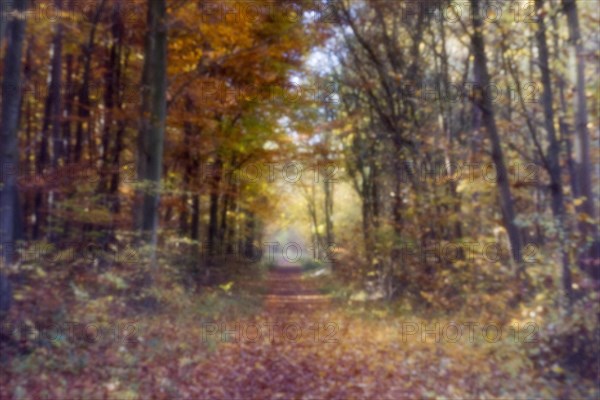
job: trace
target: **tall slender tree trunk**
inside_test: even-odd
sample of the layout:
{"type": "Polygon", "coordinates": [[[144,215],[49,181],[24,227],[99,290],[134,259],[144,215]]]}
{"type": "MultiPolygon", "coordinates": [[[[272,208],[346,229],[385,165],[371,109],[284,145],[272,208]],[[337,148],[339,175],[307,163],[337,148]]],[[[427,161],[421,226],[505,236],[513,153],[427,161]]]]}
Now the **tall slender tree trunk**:
{"type": "Polygon", "coordinates": [[[216,246],[218,245],[218,210],[220,189],[222,162],[220,157],[218,154],[214,164],[213,175],[211,181],[209,212],[208,243],[208,252],[209,256],[213,256],[217,250],[216,246]]]}
{"type": "Polygon", "coordinates": [[[113,40],[110,50],[108,68],[106,79],[105,103],[108,115],[105,122],[105,136],[103,140],[103,147],[105,146],[103,154],[103,164],[104,170],[99,185],[99,191],[107,190],[109,195],[109,206],[113,212],[118,213],[120,209],[120,203],[118,193],[120,178],[120,159],[123,148],[123,139],[126,125],[122,118],[116,121],[114,117],[114,110],[123,111],[125,99],[122,84],[122,79],[129,54],[127,51],[123,56],[123,37],[124,31],[123,20],[118,8],[114,8],[111,33],[113,40]],[[110,122],[117,123],[112,146],[111,145],[111,135],[110,122]],[[106,179],[106,186],[102,183],[106,179]]]}
{"type": "Polygon", "coordinates": [[[150,242],[152,250],[151,259],[153,267],[156,267],[156,255],[158,220],[158,209],[159,205],[165,128],[166,123],[167,59],[167,27],[166,0],[148,0],[148,13],[147,20],[148,26],[146,51],[144,65],[145,78],[146,78],[144,90],[145,103],[148,107],[142,116],[143,123],[139,135],[145,138],[141,141],[144,145],[139,154],[143,159],[144,168],[142,172],[142,180],[147,186],[144,191],[142,210],[141,231],[145,241],[150,242]]]}
{"type": "Polygon", "coordinates": [[[545,121],[545,126],[549,145],[546,154],[546,165],[550,178],[550,191],[552,199],[552,210],[556,221],[562,260],[562,275],[563,287],[566,297],[570,303],[572,299],[572,280],[568,254],[565,243],[566,238],[565,209],[559,157],[560,151],[560,146],[557,138],[554,123],[553,96],[549,60],[549,55],[546,37],[546,27],[543,14],[543,0],[535,0],[535,5],[538,17],[538,29],[536,34],[539,56],[539,64],[541,72],[543,88],[543,92],[542,96],[545,121]]]}
{"type": "Polygon", "coordinates": [[[333,208],[334,184],[329,177],[325,177],[323,182],[324,188],[324,215],[326,231],[326,241],[325,245],[328,246],[334,244],[333,219],[333,208]]]}
{"type": "MultiPolygon", "coordinates": [[[[39,149],[36,159],[36,173],[41,177],[44,173],[50,161],[49,137],[52,114],[52,99],[51,92],[52,84],[50,81],[48,95],[45,101],[43,118],[39,149]]],[[[44,188],[37,186],[35,196],[35,217],[34,238],[39,239],[48,221],[48,212],[47,199],[44,188]]]]}
{"type": "Polygon", "coordinates": [[[256,256],[255,251],[254,243],[256,226],[255,215],[251,212],[247,212],[246,219],[245,233],[245,237],[244,254],[246,258],[252,259],[256,256]]]}
{"type": "Polygon", "coordinates": [[[238,209],[239,191],[239,179],[234,184],[234,192],[231,196],[229,203],[229,212],[234,216],[231,221],[229,221],[226,228],[225,235],[226,251],[228,255],[234,255],[236,235],[238,209]]]}
{"type": "Polygon", "coordinates": [[[581,36],[577,4],[575,0],[563,0],[563,8],[568,20],[569,34],[572,56],[575,60],[576,68],[576,110],[575,123],[577,135],[575,148],[577,176],[579,181],[578,186],[581,196],[586,197],[578,210],[588,215],[589,219],[580,223],[580,229],[585,238],[592,243],[591,249],[586,249],[581,258],[581,266],[600,279],[600,241],[592,182],[591,144],[588,126],[588,110],[586,94],[585,69],[585,61],[584,48],[581,36]]]}
{"type": "MultiPolygon", "coordinates": [[[[440,99],[439,103],[442,129],[445,135],[447,141],[447,145],[444,154],[447,173],[450,175],[454,174],[452,167],[454,160],[454,150],[455,134],[452,122],[452,117],[453,107],[451,102],[446,103],[446,101],[440,99]]],[[[440,19],[438,24],[440,33],[441,43],[440,66],[439,84],[444,100],[449,94],[449,89],[450,79],[445,27],[443,19],[440,19]]],[[[457,191],[457,184],[455,180],[451,179],[448,184],[448,189],[454,204],[452,208],[456,215],[459,215],[461,211],[461,201],[459,193],[457,191]]],[[[462,225],[458,217],[451,230],[456,237],[462,237],[462,225]]]]}
{"type": "MultiPolygon", "coordinates": [[[[565,77],[561,74],[557,74],[557,83],[556,85],[558,89],[560,110],[558,120],[559,118],[559,126],[561,141],[565,143],[566,151],[567,163],[570,179],[571,194],[572,198],[576,198],[580,197],[580,191],[578,185],[576,166],[573,156],[573,137],[572,130],[567,121],[568,107],[565,92],[565,77]]],[[[560,51],[559,40],[559,28],[556,14],[553,14],[552,19],[553,29],[553,42],[554,52],[558,55],[560,51]]]]}
{"type": "MultiPolygon", "coordinates": [[[[25,32],[25,19],[12,15],[7,24],[7,48],[4,60],[2,98],[0,140],[0,164],[2,171],[0,190],[0,243],[4,245],[13,246],[15,237],[15,225],[17,209],[16,199],[18,194],[17,177],[19,158],[18,140],[19,116],[20,112],[22,79],[21,75],[23,47],[25,32]]],[[[14,0],[12,9],[17,13],[23,13],[27,6],[27,0],[14,0]]],[[[4,249],[4,257],[6,262],[11,262],[13,254],[9,249],[4,249]]]]}
{"type": "Polygon", "coordinates": [[[220,224],[218,239],[221,246],[222,251],[225,252],[227,247],[227,232],[230,226],[228,219],[228,213],[230,209],[232,202],[232,196],[230,192],[232,189],[230,185],[227,185],[226,191],[223,196],[222,201],[220,224]]]}
{"type": "MultiPolygon", "coordinates": [[[[222,191],[223,193],[221,202],[222,202],[220,222],[220,226],[218,232],[218,241],[220,244],[222,252],[226,251],[227,244],[226,241],[226,235],[229,224],[228,217],[228,211],[230,211],[230,206],[232,202],[232,184],[236,178],[234,173],[225,175],[225,180],[222,191]]],[[[236,157],[233,155],[230,161],[230,165],[235,165],[236,161],[236,157]]]]}
{"type": "MultiPolygon", "coordinates": [[[[322,175],[323,180],[324,198],[324,213],[326,237],[326,241],[325,246],[329,246],[334,244],[333,208],[334,186],[335,177],[328,173],[327,169],[331,164],[328,150],[331,145],[330,142],[330,132],[324,132],[324,158],[325,174],[322,175]]],[[[326,116],[328,121],[333,119],[333,115],[328,108],[326,111],[326,116]]]]}
{"type": "MultiPolygon", "coordinates": [[[[33,106],[34,102],[31,96],[23,96],[22,101],[25,105],[25,126],[26,141],[27,145],[25,151],[25,171],[32,171],[32,165],[34,168],[34,164],[32,163],[35,145],[35,136],[33,133],[33,106]]],[[[31,191],[26,192],[24,197],[23,216],[25,222],[24,227],[24,237],[30,239],[31,235],[27,221],[33,211],[32,212],[33,199],[31,195],[31,191]]],[[[32,46],[33,42],[32,37],[29,37],[25,59],[24,72],[24,85],[27,85],[31,81],[32,67],[32,46]]]]}
{"type": "MultiPolygon", "coordinates": [[[[62,134],[62,115],[63,111],[62,96],[62,55],[63,25],[59,21],[56,26],[56,32],[53,40],[52,69],[51,77],[52,117],[52,167],[56,168],[63,155],[62,134]]],[[[63,0],[55,0],[55,7],[59,13],[62,9],[63,0]]]]}
{"type": "Polygon", "coordinates": [[[195,241],[199,241],[199,236],[200,214],[200,196],[197,192],[192,195],[192,208],[191,217],[190,234],[190,238],[195,241]]]}
{"type": "MultiPolygon", "coordinates": [[[[18,218],[18,195],[17,176],[19,157],[18,136],[20,107],[21,103],[21,76],[23,47],[26,23],[25,19],[13,15],[7,25],[7,48],[3,69],[1,118],[0,123],[0,167],[2,171],[0,178],[0,247],[2,251],[0,263],[10,264],[14,261],[15,243],[16,234],[15,229],[18,218]]],[[[0,320],[4,317],[10,306],[11,300],[11,290],[9,281],[4,275],[0,274],[0,320]]],[[[18,13],[24,13],[27,7],[27,0],[14,0],[12,9],[18,13]]]]}
{"type": "MultiPolygon", "coordinates": [[[[113,167],[110,163],[110,147],[114,121],[115,99],[118,89],[116,75],[118,66],[121,62],[117,58],[117,44],[113,36],[113,42],[110,48],[104,76],[105,83],[104,98],[104,124],[101,142],[101,167],[97,190],[98,193],[105,193],[108,187],[109,169],[113,167]]],[[[114,25],[118,21],[113,21],[114,25]]]]}
{"type": "Polygon", "coordinates": [[[84,124],[86,125],[85,130],[90,133],[90,123],[89,119],[90,113],[90,93],[89,93],[91,77],[91,64],[93,52],[95,44],[95,37],[97,26],[103,11],[106,0],[101,0],[93,19],[92,24],[87,43],[83,48],[83,77],[78,96],[78,116],[76,130],[75,144],[72,152],[74,161],[79,162],[82,158],[84,134],[84,124]]]}
{"type": "Polygon", "coordinates": [[[370,186],[375,185],[372,176],[367,176],[367,174],[363,174],[363,180],[361,189],[362,211],[363,237],[365,248],[365,256],[368,262],[371,263],[374,257],[374,244],[375,218],[373,191],[370,186]]]}
{"type": "Polygon", "coordinates": [[[4,5],[0,3],[0,7],[2,7],[2,9],[0,9],[0,60],[2,60],[3,56],[2,52],[4,39],[4,35],[6,27],[6,23],[5,19],[6,17],[4,11],[4,5]]]}
{"type": "MultiPolygon", "coordinates": [[[[492,101],[489,93],[482,92],[475,101],[482,113],[482,122],[486,129],[492,145],[492,159],[495,164],[497,175],[497,185],[499,190],[503,221],[510,241],[512,258],[518,265],[518,273],[522,273],[522,244],[520,231],[515,223],[515,214],[504,156],[496,123],[492,101]]],[[[480,13],[480,0],[471,0],[474,31],[471,38],[474,56],[475,75],[480,77],[481,87],[485,88],[490,87],[490,77],[487,66],[487,59],[483,34],[483,24],[480,13]]]]}
{"type": "Polygon", "coordinates": [[[64,116],[62,126],[62,133],[64,146],[63,147],[63,156],[66,162],[71,160],[71,118],[73,111],[74,96],[73,89],[73,54],[66,54],[66,71],[64,116]]]}
{"type": "Polygon", "coordinates": [[[311,186],[310,198],[308,200],[308,207],[309,215],[311,219],[313,227],[312,226],[313,238],[313,258],[315,261],[319,257],[318,250],[321,245],[321,238],[319,232],[319,228],[317,211],[316,194],[316,184],[313,182],[311,186]]]}
{"type": "MultiPolygon", "coordinates": [[[[51,77],[49,97],[52,131],[51,129],[52,148],[51,159],[52,173],[56,174],[60,161],[63,156],[62,129],[62,115],[63,111],[62,92],[62,56],[63,26],[60,20],[61,16],[56,26],[52,46],[51,77]]],[[[48,204],[47,216],[53,215],[52,209],[56,207],[58,193],[53,188],[49,188],[47,206],[48,204]]],[[[62,9],[63,0],[55,0],[54,5],[59,13],[62,9]]],[[[56,241],[56,229],[49,229],[49,236],[51,241],[56,241]]],[[[56,220],[50,219],[49,223],[56,223],[56,220]]]]}

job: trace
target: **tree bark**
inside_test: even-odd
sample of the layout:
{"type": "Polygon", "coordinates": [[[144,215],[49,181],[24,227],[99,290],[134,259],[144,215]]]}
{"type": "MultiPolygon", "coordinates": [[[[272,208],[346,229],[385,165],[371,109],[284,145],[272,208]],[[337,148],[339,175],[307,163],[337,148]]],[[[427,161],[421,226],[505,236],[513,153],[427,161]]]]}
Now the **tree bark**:
{"type": "MultiPolygon", "coordinates": [[[[51,94],[50,92],[52,107],[52,167],[56,168],[63,155],[62,136],[61,132],[62,128],[62,115],[63,111],[62,96],[62,53],[63,25],[58,21],[53,42],[52,68],[51,77],[51,94]]],[[[55,0],[55,7],[59,13],[62,9],[62,0],[55,0]]]]}
{"type": "MultiPolygon", "coordinates": [[[[18,195],[17,176],[19,157],[18,139],[19,119],[21,100],[21,77],[22,59],[26,22],[25,18],[19,18],[13,15],[7,26],[7,48],[4,63],[2,89],[2,100],[0,128],[0,244],[2,251],[0,263],[11,264],[14,260],[15,229],[18,210],[17,203],[18,195]]],[[[4,275],[0,274],[0,321],[4,318],[9,309],[11,301],[11,290],[10,283],[4,275]]],[[[24,13],[27,6],[27,0],[14,0],[12,9],[17,13],[24,13]]]]}
{"type": "MultiPolygon", "coordinates": [[[[492,145],[492,159],[495,164],[497,175],[497,184],[500,194],[500,198],[503,220],[510,241],[512,257],[518,266],[518,273],[522,273],[522,244],[520,231],[515,223],[515,214],[504,156],[496,123],[492,101],[489,93],[482,92],[475,100],[482,113],[482,122],[486,129],[492,145]]],[[[480,77],[482,88],[490,87],[490,77],[487,66],[487,59],[482,31],[483,25],[480,14],[480,0],[471,0],[474,31],[471,38],[474,56],[474,63],[475,75],[480,77]]]]}
{"type": "Polygon", "coordinates": [[[190,238],[195,241],[199,241],[200,204],[200,196],[198,193],[194,193],[192,199],[192,208],[191,219],[190,234],[190,238]]]}
{"type": "Polygon", "coordinates": [[[141,230],[146,241],[150,242],[152,249],[152,264],[156,268],[156,254],[158,219],[158,209],[160,198],[160,193],[164,139],[166,119],[167,63],[167,25],[166,4],[165,0],[148,0],[148,27],[147,38],[148,44],[145,55],[144,68],[147,73],[147,86],[144,91],[148,107],[148,112],[141,116],[145,122],[139,134],[148,137],[143,141],[145,145],[141,150],[140,154],[144,159],[143,181],[148,185],[143,195],[141,230]]]}
{"type": "Polygon", "coordinates": [[[572,281],[568,253],[565,247],[566,234],[564,216],[565,218],[565,209],[559,157],[560,147],[556,134],[554,123],[553,96],[549,62],[549,55],[546,37],[546,27],[543,15],[543,0],[535,0],[535,5],[538,17],[538,29],[536,33],[539,55],[539,66],[541,71],[543,90],[542,96],[546,131],[549,145],[545,157],[546,165],[550,178],[550,191],[552,199],[552,210],[556,221],[559,238],[559,245],[561,249],[562,263],[562,279],[563,287],[567,299],[570,303],[572,299],[572,281]]]}
{"type": "MultiPolygon", "coordinates": [[[[7,25],[7,48],[4,63],[3,77],[0,140],[0,165],[2,169],[0,192],[0,242],[3,246],[7,244],[10,248],[3,248],[4,261],[12,263],[15,237],[15,223],[17,216],[17,206],[16,201],[18,193],[17,176],[19,157],[18,139],[19,109],[21,102],[21,88],[22,84],[21,75],[23,47],[26,23],[24,18],[12,16],[7,25]]],[[[14,0],[13,9],[16,13],[24,13],[27,6],[27,0],[14,0]]]]}
{"type": "Polygon", "coordinates": [[[220,189],[222,162],[220,157],[218,154],[214,164],[212,173],[210,197],[209,212],[208,242],[208,256],[214,256],[218,242],[218,210],[220,189]]]}
{"type": "MultiPolygon", "coordinates": [[[[580,193],[578,185],[577,172],[575,162],[573,156],[573,132],[567,121],[568,107],[565,92],[565,77],[561,74],[557,74],[557,84],[559,95],[559,103],[560,107],[559,118],[559,125],[561,141],[564,141],[566,148],[567,164],[570,178],[571,196],[572,198],[576,198],[580,197],[580,193]]],[[[559,44],[558,23],[556,14],[552,15],[553,33],[553,45],[555,54],[559,54],[560,48],[559,44]]]]}
{"type": "Polygon", "coordinates": [[[588,125],[588,110],[586,94],[585,73],[585,63],[584,48],[581,36],[577,4],[575,0],[563,0],[563,6],[568,22],[571,50],[576,61],[576,109],[575,124],[577,133],[575,146],[577,175],[579,181],[578,186],[581,196],[586,197],[578,211],[587,214],[589,220],[580,222],[580,230],[587,241],[591,242],[591,250],[586,248],[581,258],[581,266],[600,279],[600,242],[592,182],[592,165],[590,153],[591,146],[588,125]]]}
{"type": "Polygon", "coordinates": [[[95,35],[98,23],[104,7],[106,0],[102,0],[94,16],[87,43],[83,48],[83,76],[82,83],[79,90],[78,97],[78,116],[76,130],[75,145],[72,152],[74,161],[79,162],[82,158],[84,130],[84,121],[87,125],[86,130],[90,132],[90,123],[89,119],[90,113],[90,93],[89,93],[91,77],[91,64],[92,56],[95,44],[95,35]]]}

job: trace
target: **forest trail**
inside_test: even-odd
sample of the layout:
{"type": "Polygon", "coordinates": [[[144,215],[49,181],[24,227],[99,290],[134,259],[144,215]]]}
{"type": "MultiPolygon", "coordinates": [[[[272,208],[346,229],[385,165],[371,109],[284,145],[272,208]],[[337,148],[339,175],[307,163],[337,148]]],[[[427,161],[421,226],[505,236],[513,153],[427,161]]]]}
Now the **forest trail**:
{"type": "Polygon", "coordinates": [[[478,398],[521,398],[546,391],[572,396],[567,386],[548,387],[531,366],[516,367],[506,362],[505,354],[498,352],[498,347],[421,340],[419,335],[413,335],[407,341],[402,332],[402,320],[393,319],[374,310],[365,313],[364,305],[357,304],[338,306],[314,287],[314,280],[304,279],[302,269],[295,267],[279,267],[272,270],[264,282],[266,291],[263,312],[244,321],[226,321],[225,326],[213,327],[211,334],[217,345],[207,359],[179,375],[178,398],[212,399],[395,399],[478,398]],[[504,385],[518,374],[524,380],[520,386],[504,385]]]}
{"type": "MultiPolygon", "coordinates": [[[[270,271],[265,281],[264,312],[251,321],[241,322],[237,329],[233,323],[219,329],[219,333],[228,330],[235,331],[234,339],[227,343],[222,335],[218,348],[205,364],[197,366],[193,380],[203,384],[189,388],[189,397],[225,399],[366,398],[399,399],[408,396],[401,383],[409,377],[399,368],[393,368],[385,362],[387,352],[379,346],[374,346],[360,329],[350,336],[347,323],[335,316],[335,308],[327,295],[320,294],[312,281],[304,279],[302,269],[298,267],[280,266],[270,271]],[[373,358],[373,353],[364,350],[369,347],[376,351],[377,358],[373,358]],[[258,338],[258,325],[262,337],[258,338]]],[[[418,397],[414,392],[410,397],[418,397]]]]}
{"type": "Polygon", "coordinates": [[[302,269],[299,267],[290,267],[280,266],[270,271],[266,281],[267,285],[268,293],[265,297],[265,310],[273,316],[283,316],[288,315],[293,312],[297,312],[306,314],[325,309],[330,305],[329,298],[325,295],[321,294],[317,291],[312,283],[303,279],[302,269]]]}

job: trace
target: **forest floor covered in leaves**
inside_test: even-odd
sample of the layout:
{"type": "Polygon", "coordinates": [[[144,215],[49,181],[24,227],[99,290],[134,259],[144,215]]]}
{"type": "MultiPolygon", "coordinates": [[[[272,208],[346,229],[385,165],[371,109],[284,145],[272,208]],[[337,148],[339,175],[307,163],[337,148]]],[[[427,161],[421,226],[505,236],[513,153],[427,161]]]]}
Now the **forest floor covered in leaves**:
{"type": "Polygon", "coordinates": [[[489,321],[456,317],[451,320],[400,315],[387,308],[364,302],[340,303],[321,293],[317,280],[293,269],[268,272],[259,283],[236,291],[236,284],[222,285],[217,289],[190,296],[175,285],[170,291],[163,287],[160,292],[172,305],[155,313],[127,315],[131,305],[122,304],[112,295],[91,299],[70,318],[74,321],[100,321],[110,329],[64,332],[49,339],[40,330],[27,333],[36,336],[35,341],[23,336],[2,346],[0,398],[5,399],[268,399],[272,398],[343,399],[456,399],[497,398],[510,399],[543,398],[596,399],[599,393],[592,379],[585,379],[559,366],[531,361],[532,350],[541,345],[534,339],[544,331],[526,328],[516,332],[506,324],[493,328],[489,321]],[[502,329],[502,337],[497,338],[497,328],[502,329]],[[486,326],[486,333],[481,334],[480,326],[486,326]]]}

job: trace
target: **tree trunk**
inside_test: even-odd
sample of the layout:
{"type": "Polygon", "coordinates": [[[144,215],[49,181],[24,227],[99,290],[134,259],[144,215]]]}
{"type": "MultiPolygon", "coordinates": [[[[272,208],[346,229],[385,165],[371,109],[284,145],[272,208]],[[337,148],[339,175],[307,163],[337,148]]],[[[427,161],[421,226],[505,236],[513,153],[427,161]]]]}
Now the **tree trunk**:
{"type": "Polygon", "coordinates": [[[62,132],[64,144],[63,149],[64,154],[63,154],[65,161],[71,160],[71,118],[73,111],[73,105],[74,101],[73,96],[73,55],[69,53],[66,57],[66,70],[65,93],[65,113],[62,125],[62,132]]]}
{"type": "Polygon", "coordinates": [[[228,222],[225,233],[225,245],[226,251],[228,255],[234,255],[235,243],[236,237],[237,215],[239,195],[239,182],[236,182],[234,187],[236,192],[232,194],[229,201],[229,212],[234,216],[232,221],[228,222]]]}
{"type": "MultiPolygon", "coordinates": [[[[489,93],[482,92],[475,100],[477,105],[482,113],[482,119],[490,139],[492,147],[492,159],[495,164],[497,175],[497,184],[500,194],[500,200],[504,224],[507,231],[511,247],[512,258],[517,263],[519,272],[522,272],[522,245],[521,236],[518,228],[515,223],[515,212],[513,206],[513,202],[501,143],[496,123],[492,101],[489,93]]],[[[479,0],[471,0],[474,31],[471,37],[474,56],[474,61],[475,75],[481,78],[481,87],[484,88],[490,87],[490,77],[487,66],[487,57],[485,51],[484,39],[482,34],[483,28],[483,24],[480,14],[479,0]]]]}
{"type": "Polygon", "coordinates": [[[542,96],[546,131],[549,145],[546,154],[546,165],[550,178],[550,191],[552,199],[552,210],[556,221],[559,238],[559,245],[561,249],[562,263],[562,275],[563,287],[566,297],[570,303],[572,299],[572,284],[571,273],[568,254],[565,242],[567,236],[565,228],[565,209],[559,157],[560,147],[556,134],[554,123],[553,97],[549,61],[549,55],[546,37],[546,27],[543,15],[543,0],[535,0],[535,5],[538,17],[538,29],[536,33],[539,55],[539,64],[541,72],[543,88],[543,92],[542,96]]]}
{"type": "MultiPolygon", "coordinates": [[[[110,147],[114,117],[115,101],[115,96],[119,89],[117,85],[117,81],[116,77],[118,65],[120,65],[120,60],[117,59],[117,47],[116,39],[113,35],[113,41],[109,50],[109,54],[104,76],[105,85],[104,94],[104,124],[101,142],[101,167],[97,190],[98,193],[106,193],[108,186],[108,181],[109,169],[113,167],[109,162],[110,147]]],[[[114,25],[119,21],[113,21],[114,25]]]]}
{"type": "MultiPolygon", "coordinates": [[[[22,103],[25,103],[25,121],[26,127],[25,129],[27,146],[25,150],[25,171],[32,171],[32,166],[36,166],[32,162],[35,146],[35,136],[33,133],[33,107],[34,101],[31,97],[23,96],[22,103]]],[[[24,73],[24,84],[26,85],[31,80],[32,68],[32,47],[33,41],[31,37],[28,44],[25,58],[24,73]]],[[[30,191],[24,195],[24,206],[23,215],[24,221],[28,220],[30,213],[34,212],[32,209],[33,199],[30,191]]],[[[29,229],[29,224],[25,223],[24,226],[24,237],[29,239],[32,237],[29,229]]]]}
{"type": "Polygon", "coordinates": [[[222,162],[220,157],[218,154],[214,164],[213,176],[211,180],[211,185],[209,211],[208,243],[208,252],[209,256],[213,256],[216,250],[218,235],[218,211],[221,174],[222,162]]]}
{"type": "Polygon", "coordinates": [[[143,180],[148,186],[144,193],[142,208],[142,219],[141,224],[142,236],[151,243],[152,251],[152,265],[156,267],[156,253],[158,221],[158,209],[160,197],[160,189],[165,128],[166,122],[167,60],[167,25],[166,4],[165,0],[148,0],[148,27],[147,38],[148,44],[145,55],[144,68],[147,73],[148,81],[144,82],[148,85],[144,90],[149,112],[141,116],[146,129],[140,130],[139,134],[148,137],[144,142],[145,146],[140,153],[144,160],[143,180]]]}
{"type": "Polygon", "coordinates": [[[197,192],[192,195],[192,208],[191,219],[190,234],[190,238],[195,241],[199,241],[199,231],[200,209],[200,196],[197,192]]]}
{"type": "MultiPolygon", "coordinates": [[[[12,246],[15,239],[15,224],[17,209],[16,199],[18,191],[17,182],[17,176],[19,157],[18,141],[19,109],[21,102],[21,90],[13,90],[13,88],[21,88],[21,78],[22,58],[25,29],[25,20],[13,16],[7,25],[7,45],[6,56],[4,60],[1,118],[0,141],[0,164],[3,170],[0,189],[0,243],[12,246]]],[[[27,0],[14,0],[13,9],[17,12],[25,12],[27,0]]],[[[4,255],[6,263],[12,262],[13,253],[5,248],[4,255]]]]}
{"type": "Polygon", "coordinates": [[[577,5],[575,0],[563,0],[564,11],[568,21],[571,50],[576,61],[576,110],[575,123],[577,132],[575,149],[576,155],[577,176],[579,181],[578,186],[581,196],[586,197],[578,211],[585,213],[590,219],[580,222],[580,229],[585,238],[592,242],[592,248],[581,257],[581,266],[600,279],[600,241],[595,208],[592,181],[592,164],[590,154],[591,143],[588,127],[588,114],[585,79],[585,61],[584,48],[581,36],[577,5]]]}
{"type": "MultiPolygon", "coordinates": [[[[53,142],[52,163],[53,168],[57,167],[59,162],[63,155],[62,136],[61,132],[62,128],[62,115],[63,111],[61,90],[62,88],[62,50],[63,28],[63,24],[58,21],[55,34],[53,41],[52,70],[51,81],[52,113],[52,138],[53,142]]],[[[59,13],[62,9],[63,0],[55,0],[55,7],[59,13]]]]}
{"type": "MultiPolygon", "coordinates": [[[[231,188],[232,175],[228,178],[226,175],[225,179],[224,186],[222,190],[223,193],[221,203],[222,203],[220,221],[220,226],[218,232],[218,241],[220,244],[222,251],[225,251],[226,245],[226,232],[228,228],[228,212],[230,208],[230,204],[232,199],[232,193],[231,195],[232,186],[231,188]]],[[[230,164],[235,166],[235,156],[230,164]]]]}
{"type": "MultiPolygon", "coordinates": [[[[114,67],[114,72],[111,78],[114,96],[114,102],[113,107],[118,110],[123,111],[125,96],[122,80],[126,68],[129,52],[127,52],[123,56],[123,44],[124,26],[119,9],[115,8],[113,14],[113,22],[111,31],[113,39],[113,43],[111,47],[111,63],[114,67]]],[[[110,207],[113,213],[118,213],[120,210],[120,204],[118,192],[120,180],[120,157],[124,146],[123,142],[126,124],[122,117],[117,122],[117,126],[114,139],[114,144],[112,150],[112,156],[108,162],[108,164],[112,170],[110,174],[110,183],[108,189],[110,197],[110,207]]]]}
{"type": "MultiPolygon", "coordinates": [[[[184,141],[183,168],[184,172],[183,179],[183,193],[181,196],[181,200],[183,207],[180,214],[179,229],[182,236],[192,237],[189,222],[190,213],[188,210],[188,204],[190,197],[194,197],[192,185],[192,179],[198,172],[198,163],[196,154],[193,153],[191,144],[195,139],[194,134],[198,132],[197,128],[189,121],[185,121],[183,125],[184,131],[184,141]]],[[[192,98],[188,95],[185,99],[185,111],[191,115],[194,113],[194,106],[192,98]]]]}
{"type": "Polygon", "coordinates": [[[9,311],[12,300],[12,292],[10,283],[7,277],[0,273],[0,323],[3,321],[9,311]]]}
{"type": "Polygon", "coordinates": [[[329,177],[325,177],[323,185],[324,185],[324,216],[326,228],[326,241],[325,245],[328,246],[334,244],[333,222],[332,218],[333,212],[333,198],[334,186],[333,182],[331,182],[329,177]]]}
{"type": "MultiPolygon", "coordinates": [[[[44,175],[44,172],[48,165],[50,159],[49,150],[49,144],[48,139],[51,120],[52,98],[49,92],[45,102],[39,150],[36,160],[36,172],[40,177],[44,175]]],[[[37,186],[35,196],[35,217],[34,238],[37,239],[41,237],[44,227],[47,222],[47,212],[48,210],[45,193],[45,188],[37,186]]]]}
{"type": "MultiPolygon", "coordinates": [[[[580,197],[580,191],[578,187],[578,183],[576,166],[573,157],[573,136],[571,128],[567,122],[568,107],[565,92],[565,79],[561,74],[557,74],[557,84],[559,95],[559,103],[560,107],[559,118],[559,125],[561,140],[565,142],[566,147],[567,163],[570,179],[571,194],[572,198],[576,198],[580,197]]],[[[557,17],[555,13],[552,17],[553,29],[553,42],[554,52],[558,55],[560,50],[559,41],[559,31],[557,17]]]]}
{"type": "MultiPolygon", "coordinates": [[[[454,161],[454,150],[455,134],[452,122],[453,107],[451,102],[439,101],[440,114],[441,118],[441,128],[445,135],[447,141],[447,145],[444,154],[447,171],[448,175],[455,174],[451,167],[454,161]]],[[[441,44],[439,83],[443,96],[447,96],[449,92],[450,79],[445,27],[443,19],[440,19],[438,24],[440,33],[441,44]]],[[[459,193],[457,191],[457,184],[453,178],[448,182],[448,188],[453,204],[453,212],[458,216],[461,212],[461,201],[459,193]]],[[[457,239],[462,236],[462,227],[459,217],[451,230],[457,239]]]]}
{"type": "Polygon", "coordinates": [[[86,129],[89,133],[90,129],[90,123],[89,119],[90,111],[90,93],[89,93],[91,77],[91,64],[92,56],[95,44],[95,35],[98,23],[104,7],[106,0],[102,0],[98,7],[94,16],[88,40],[85,46],[83,46],[83,78],[78,95],[78,114],[76,130],[75,145],[72,153],[74,162],[79,162],[82,158],[84,130],[84,123],[87,124],[86,129]]]}
{"type": "Polygon", "coordinates": [[[313,260],[317,260],[319,256],[318,254],[318,250],[321,246],[321,240],[318,228],[319,228],[317,211],[316,194],[316,186],[314,181],[311,186],[311,190],[310,197],[308,200],[308,207],[309,215],[311,219],[313,227],[312,231],[313,233],[313,260]]]}
{"type": "Polygon", "coordinates": [[[244,254],[246,258],[253,260],[256,255],[254,246],[255,232],[256,225],[255,220],[255,215],[251,212],[247,212],[246,225],[246,231],[245,235],[246,235],[244,254]]]}
{"type": "MultiPolygon", "coordinates": [[[[18,195],[17,176],[19,157],[18,139],[19,117],[19,108],[21,104],[21,77],[22,57],[26,23],[25,18],[17,18],[13,15],[8,24],[6,57],[4,58],[2,90],[2,101],[0,127],[0,164],[2,171],[0,178],[0,244],[3,248],[0,263],[11,264],[14,260],[15,229],[18,210],[17,203],[18,195]],[[19,88],[14,92],[12,88],[19,88]]],[[[9,309],[11,301],[11,293],[10,284],[7,278],[0,273],[0,321],[4,318],[9,309]]],[[[19,13],[26,12],[27,0],[14,0],[12,9],[19,13]]]]}

